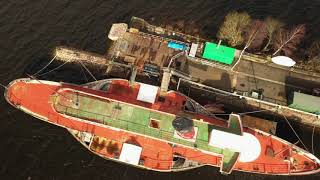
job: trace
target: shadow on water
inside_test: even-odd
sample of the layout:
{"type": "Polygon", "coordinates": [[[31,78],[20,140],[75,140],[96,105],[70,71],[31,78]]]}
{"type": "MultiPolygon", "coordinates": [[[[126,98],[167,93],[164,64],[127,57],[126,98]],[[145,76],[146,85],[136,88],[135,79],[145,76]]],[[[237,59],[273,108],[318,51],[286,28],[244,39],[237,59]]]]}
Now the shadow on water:
{"type": "Polygon", "coordinates": [[[89,72],[79,63],[75,62],[71,63],[67,63],[65,64],[62,62],[57,61],[53,61],[47,68],[43,69],[47,64],[43,63],[46,62],[41,59],[39,60],[34,62],[29,65],[24,73],[24,74],[33,76],[34,74],[34,78],[39,79],[55,81],[61,81],[71,83],[79,84],[83,84],[89,82],[95,81],[95,77],[97,79],[103,79],[108,78],[105,73],[106,69],[106,67],[100,67],[87,65],[83,65],[89,70],[89,72]],[[62,66],[59,68],[57,67],[62,66]],[[93,75],[94,77],[91,76],[93,75]]]}

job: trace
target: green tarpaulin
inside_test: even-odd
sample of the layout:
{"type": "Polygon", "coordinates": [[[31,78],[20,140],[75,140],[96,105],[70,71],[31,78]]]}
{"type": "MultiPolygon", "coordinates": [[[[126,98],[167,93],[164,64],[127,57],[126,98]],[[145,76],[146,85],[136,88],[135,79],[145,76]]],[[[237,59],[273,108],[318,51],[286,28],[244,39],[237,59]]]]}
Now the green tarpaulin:
{"type": "Polygon", "coordinates": [[[236,49],[221,45],[217,46],[219,45],[214,43],[208,42],[206,42],[204,51],[203,56],[203,58],[207,59],[210,61],[217,61],[226,64],[230,65],[233,62],[236,49]]]}

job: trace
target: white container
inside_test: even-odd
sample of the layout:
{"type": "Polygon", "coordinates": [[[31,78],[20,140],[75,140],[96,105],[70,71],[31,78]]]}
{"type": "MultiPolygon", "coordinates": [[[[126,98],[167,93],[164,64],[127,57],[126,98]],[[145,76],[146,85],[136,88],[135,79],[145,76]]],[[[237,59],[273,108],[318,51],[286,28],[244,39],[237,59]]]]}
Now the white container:
{"type": "Polygon", "coordinates": [[[296,63],[295,61],[288,57],[284,56],[277,56],[272,58],[272,62],[278,65],[289,67],[291,67],[295,65],[296,63]]]}

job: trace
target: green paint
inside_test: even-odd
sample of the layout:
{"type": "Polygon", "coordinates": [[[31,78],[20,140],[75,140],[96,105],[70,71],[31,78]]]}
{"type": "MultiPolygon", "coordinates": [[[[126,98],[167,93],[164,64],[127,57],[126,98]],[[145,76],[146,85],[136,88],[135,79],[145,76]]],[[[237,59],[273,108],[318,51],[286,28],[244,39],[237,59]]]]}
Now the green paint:
{"type": "Polygon", "coordinates": [[[236,49],[221,45],[218,48],[218,45],[214,43],[208,42],[206,42],[204,51],[203,56],[203,58],[207,59],[210,61],[217,61],[226,64],[230,65],[233,62],[235,54],[236,49]]]}
{"type": "Polygon", "coordinates": [[[221,170],[222,172],[228,174],[232,171],[233,167],[237,161],[238,158],[240,154],[239,152],[235,152],[228,149],[224,149],[223,152],[223,162],[221,170]]]}
{"type": "Polygon", "coordinates": [[[81,95],[78,95],[77,99],[79,103],[79,108],[69,103],[61,101],[61,98],[58,98],[54,105],[56,110],[61,113],[80,118],[90,120],[125,130],[161,139],[193,148],[196,148],[217,153],[222,154],[222,149],[214,147],[208,145],[209,139],[209,133],[213,126],[203,122],[198,121],[194,121],[194,125],[198,128],[197,135],[195,142],[192,142],[174,137],[174,129],[171,122],[176,118],[176,116],[135,106],[133,105],[123,103],[107,101],[103,101],[98,99],[86,97],[81,95]],[[160,126],[158,130],[149,126],[150,118],[159,121],[160,126]]]}
{"type": "Polygon", "coordinates": [[[194,125],[198,128],[197,139],[207,142],[208,142],[209,135],[208,130],[208,124],[199,122],[194,122],[194,125]]]}

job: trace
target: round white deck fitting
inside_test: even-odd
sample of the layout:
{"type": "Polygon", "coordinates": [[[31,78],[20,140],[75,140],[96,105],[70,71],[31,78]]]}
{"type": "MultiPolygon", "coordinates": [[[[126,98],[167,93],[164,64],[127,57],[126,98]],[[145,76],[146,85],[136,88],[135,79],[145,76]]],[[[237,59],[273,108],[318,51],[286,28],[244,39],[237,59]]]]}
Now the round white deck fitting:
{"type": "Polygon", "coordinates": [[[257,159],[259,156],[261,152],[261,145],[258,139],[253,135],[249,133],[243,132],[242,136],[223,131],[215,130],[215,129],[211,131],[211,133],[209,143],[209,145],[216,147],[222,148],[223,149],[227,148],[233,151],[241,153],[240,154],[239,161],[242,162],[251,162],[257,159]]]}

